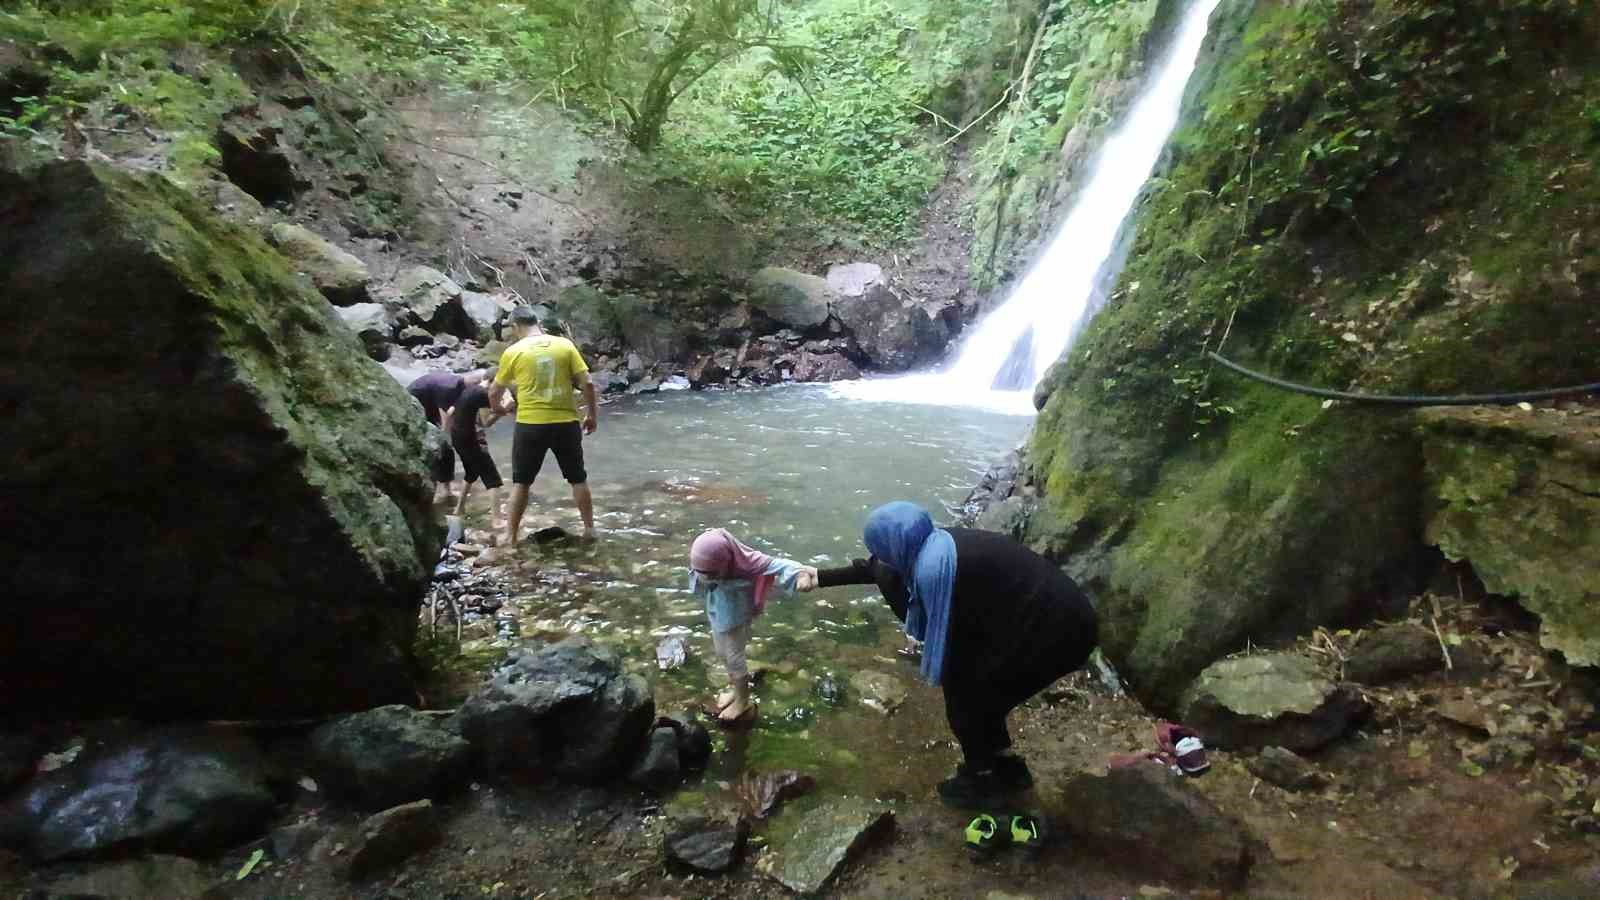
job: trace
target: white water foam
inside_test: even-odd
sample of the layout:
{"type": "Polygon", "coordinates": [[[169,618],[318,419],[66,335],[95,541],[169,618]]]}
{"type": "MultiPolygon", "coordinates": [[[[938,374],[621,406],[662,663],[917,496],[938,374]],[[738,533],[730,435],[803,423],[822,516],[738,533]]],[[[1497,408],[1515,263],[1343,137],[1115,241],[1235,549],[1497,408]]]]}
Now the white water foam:
{"type": "Polygon", "coordinates": [[[1195,67],[1212,13],[1221,0],[1198,0],[1189,8],[1165,57],[1122,124],[1095,155],[1087,182],[1052,241],[1003,304],[975,326],[952,366],[941,372],[838,383],[837,395],[857,400],[980,406],[1007,413],[1033,415],[1032,389],[1048,366],[1063,355],[1091,314],[1092,295],[1123,225],[1176,126],[1185,89],[1195,67]],[[1010,390],[990,389],[1009,362],[1020,363],[1025,388],[1010,390]],[[1013,361],[1019,353],[1029,357],[1013,361]]]}

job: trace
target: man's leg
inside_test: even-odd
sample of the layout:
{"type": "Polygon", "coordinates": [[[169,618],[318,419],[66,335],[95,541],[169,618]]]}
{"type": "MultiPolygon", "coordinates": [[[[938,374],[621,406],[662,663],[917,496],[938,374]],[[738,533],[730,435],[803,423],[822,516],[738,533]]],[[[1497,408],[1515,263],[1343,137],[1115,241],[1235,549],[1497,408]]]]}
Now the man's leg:
{"type": "Polygon", "coordinates": [[[563,476],[569,483],[584,526],[584,538],[593,538],[594,532],[592,494],[588,485],[582,450],[582,432],[579,423],[573,422],[551,427],[551,446],[563,476]]]}
{"type": "Polygon", "coordinates": [[[464,515],[468,496],[470,489],[471,481],[467,480],[463,480],[461,490],[454,511],[454,515],[459,516],[464,515]]]}
{"type": "Polygon", "coordinates": [[[528,504],[530,484],[514,483],[511,490],[510,503],[507,518],[506,540],[507,546],[516,546],[520,524],[528,504]]]}
{"type": "Polygon", "coordinates": [[[592,495],[587,482],[572,485],[572,493],[578,507],[584,528],[584,537],[589,538],[594,536],[593,508],[592,495]]]}
{"type": "Polygon", "coordinates": [[[507,519],[507,545],[515,547],[521,522],[528,505],[529,490],[540,469],[546,449],[541,426],[522,423],[517,423],[514,430],[512,460],[513,485],[507,519]]]}

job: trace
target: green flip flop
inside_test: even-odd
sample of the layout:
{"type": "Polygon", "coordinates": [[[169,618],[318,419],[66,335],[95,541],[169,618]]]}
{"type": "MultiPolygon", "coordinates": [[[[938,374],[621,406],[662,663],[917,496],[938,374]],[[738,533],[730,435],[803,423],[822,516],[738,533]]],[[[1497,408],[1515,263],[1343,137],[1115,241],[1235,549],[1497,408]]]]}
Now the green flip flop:
{"type": "Polygon", "coordinates": [[[1009,833],[994,816],[987,814],[979,814],[967,825],[964,834],[965,842],[968,848],[980,853],[988,853],[998,850],[1009,842],[1009,833]]]}
{"type": "Polygon", "coordinates": [[[1009,843],[1022,848],[1026,852],[1037,852],[1043,845],[1043,831],[1039,821],[1036,817],[1024,814],[1009,817],[1007,827],[1009,843]]]}

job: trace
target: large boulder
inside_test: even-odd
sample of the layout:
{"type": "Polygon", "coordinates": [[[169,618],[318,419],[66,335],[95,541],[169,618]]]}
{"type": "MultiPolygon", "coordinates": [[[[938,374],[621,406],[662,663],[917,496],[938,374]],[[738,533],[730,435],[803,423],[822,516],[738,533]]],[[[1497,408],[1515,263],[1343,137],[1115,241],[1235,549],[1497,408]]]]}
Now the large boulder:
{"type": "Polygon", "coordinates": [[[433,334],[446,333],[467,338],[477,338],[477,328],[462,305],[463,289],[443,273],[425,266],[413,266],[399,272],[383,292],[387,300],[425,330],[433,334]]]}
{"type": "Polygon", "coordinates": [[[343,717],[318,727],[309,738],[316,779],[333,793],[366,808],[377,809],[441,795],[463,782],[471,764],[471,748],[467,741],[445,729],[431,717],[405,706],[391,705],[343,717]]]}
{"type": "Polygon", "coordinates": [[[778,323],[801,330],[810,330],[828,321],[832,305],[838,298],[826,279],[789,269],[777,267],[766,267],[756,273],[751,282],[750,304],[778,323]]]}
{"type": "Polygon", "coordinates": [[[651,686],[638,676],[625,673],[616,651],[576,636],[552,645],[514,649],[492,675],[488,683],[465,702],[458,714],[459,728],[490,771],[501,772],[552,767],[560,774],[582,780],[600,780],[623,771],[644,741],[654,722],[654,704],[651,686]]]}
{"type": "Polygon", "coordinates": [[[36,860],[45,861],[145,850],[207,855],[263,833],[276,803],[268,785],[262,760],[253,744],[191,733],[149,734],[89,751],[72,764],[38,777],[0,807],[0,842],[19,847],[36,860]]]}
{"type": "MultiPolygon", "coordinates": [[[[1171,154],[1141,200],[1121,273],[1105,284],[1105,299],[1034,395],[1044,401],[1028,448],[1042,502],[1028,534],[1096,598],[1104,652],[1146,703],[1167,711],[1205,665],[1247,646],[1399,612],[1394,600],[1414,594],[1435,555],[1427,545],[1430,452],[1412,411],[1302,396],[1225,370],[1204,349],[1289,382],[1383,395],[1459,395],[1585,383],[1600,373],[1600,220],[1595,171],[1553,179],[1536,212],[1514,213],[1508,200],[1493,231],[1485,235],[1485,204],[1520,196],[1559,167],[1551,158],[1521,152],[1530,133],[1551,147],[1588,148],[1594,128],[1567,107],[1568,90],[1550,71],[1590,71],[1592,46],[1548,41],[1548,34],[1589,34],[1599,21],[1594,4],[1548,4],[1516,22],[1489,17],[1465,39],[1437,22],[1403,33],[1387,30],[1375,5],[1328,18],[1316,4],[1222,3],[1181,114],[1182,153],[1171,154]],[[1323,86],[1341,80],[1339,60],[1316,51],[1361,32],[1367,58],[1457,53],[1510,60],[1508,64],[1442,81],[1398,70],[1375,74],[1392,84],[1381,145],[1340,137],[1350,117],[1381,114],[1323,86]],[[1234,89],[1241,79],[1297,85],[1273,103],[1256,103],[1234,89]],[[1319,142],[1341,160],[1315,172],[1298,164],[1319,142]],[[1514,129],[1484,128],[1503,119],[1506,96],[1521,97],[1514,129]],[[1226,227],[1200,199],[1209,195],[1238,214],[1226,227]],[[1364,173],[1334,186],[1320,178],[1334,169],[1364,173]],[[1474,133],[1480,141],[1439,141],[1437,134],[1474,133]],[[1254,170],[1254,187],[1228,178],[1254,170]]],[[[1538,495],[1552,521],[1592,503],[1552,483],[1538,495]]],[[[1550,548],[1580,587],[1598,555],[1550,548]]],[[[1599,609],[1579,593],[1551,594],[1564,610],[1599,609]]],[[[1519,528],[1516,516],[1487,516],[1496,527],[1519,528]]],[[[1527,547],[1550,525],[1538,522],[1522,536],[1527,547]]],[[[1592,535],[1592,513],[1575,527],[1592,535]]]]}
{"type": "Polygon", "coordinates": [[[834,306],[836,316],[855,338],[861,350],[873,367],[885,371],[896,371],[909,369],[938,355],[949,341],[949,331],[943,320],[930,315],[924,307],[900,296],[888,284],[880,267],[870,262],[831,266],[825,279],[837,296],[834,306]]]}
{"type": "Polygon", "coordinates": [[[83,162],[60,162],[25,178],[0,173],[0,289],[13,315],[0,337],[1,487],[8,527],[0,530],[0,568],[17,603],[0,635],[0,708],[43,708],[58,716],[88,710],[227,717],[309,714],[412,699],[409,662],[419,599],[439,550],[440,533],[429,508],[428,429],[413,400],[366,355],[326,301],[297,280],[260,238],[216,219],[187,193],[158,176],[133,176],[83,162]]]}
{"type": "Polygon", "coordinates": [[[837,353],[813,353],[803,350],[795,363],[792,372],[794,380],[802,382],[831,382],[856,379],[861,377],[861,372],[847,357],[837,353]]]}
{"type": "Polygon", "coordinates": [[[482,343],[487,343],[495,340],[500,324],[515,306],[514,300],[508,295],[463,291],[460,302],[465,313],[476,330],[475,339],[482,343]]]}
{"type": "Polygon", "coordinates": [[[360,339],[369,357],[380,362],[388,358],[396,335],[397,323],[395,316],[383,303],[358,303],[337,308],[337,315],[360,339]]]}
{"type": "Polygon", "coordinates": [[[1421,426],[1429,500],[1426,535],[1450,560],[1468,560],[1489,591],[1509,596],[1540,617],[1541,646],[1560,652],[1572,666],[1600,666],[1600,410],[1450,409],[1424,412],[1421,426]]]}
{"type": "Polygon", "coordinates": [[[673,317],[669,308],[660,301],[629,294],[613,298],[610,308],[626,347],[639,353],[649,362],[677,360],[687,354],[689,340],[685,325],[673,317]]]}
{"type": "Polygon", "coordinates": [[[603,292],[587,284],[575,284],[562,289],[557,296],[552,314],[568,337],[586,350],[607,351],[620,348],[621,331],[612,308],[612,298],[603,292]]]}
{"type": "Polygon", "coordinates": [[[1298,752],[1318,749],[1349,731],[1365,717],[1370,705],[1352,685],[1336,683],[1323,676],[1307,658],[1290,653],[1272,653],[1222,660],[1205,669],[1183,697],[1183,722],[1201,733],[1210,744],[1227,749],[1247,749],[1277,745],[1298,752]]]}
{"type": "Polygon", "coordinates": [[[1252,864],[1265,853],[1259,842],[1241,824],[1184,781],[1170,774],[1164,766],[1137,765],[1112,771],[1104,776],[1078,775],[1062,788],[1065,810],[1059,825],[1073,837],[1140,876],[1153,875],[1185,883],[1236,889],[1243,886],[1252,864]]]}
{"type": "Polygon", "coordinates": [[[367,266],[355,256],[339,248],[302,226],[286,223],[272,225],[270,232],[271,242],[296,270],[310,278],[314,287],[332,302],[342,306],[368,301],[367,284],[370,276],[367,266]]]}

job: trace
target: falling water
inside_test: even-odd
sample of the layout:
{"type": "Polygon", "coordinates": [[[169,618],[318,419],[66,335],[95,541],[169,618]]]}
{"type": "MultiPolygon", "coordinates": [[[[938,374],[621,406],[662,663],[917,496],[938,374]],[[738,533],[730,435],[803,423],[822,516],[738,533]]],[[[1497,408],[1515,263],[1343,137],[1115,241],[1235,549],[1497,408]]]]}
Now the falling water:
{"type": "Polygon", "coordinates": [[[1182,98],[1206,34],[1209,18],[1220,0],[1196,0],[1187,12],[1165,58],[1123,123],[1096,154],[1085,186],[1047,248],[1001,306],[975,326],[952,366],[936,374],[857,382],[841,387],[840,392],[857,399],[911,402],[958,403],[1032,414],[1031,391],[1047,367],[1062,355],[1094,309],[1095,287],[1116,273],[1105,271],[1112,259],[1120,231],[1178,121],[1182,98]]]}

